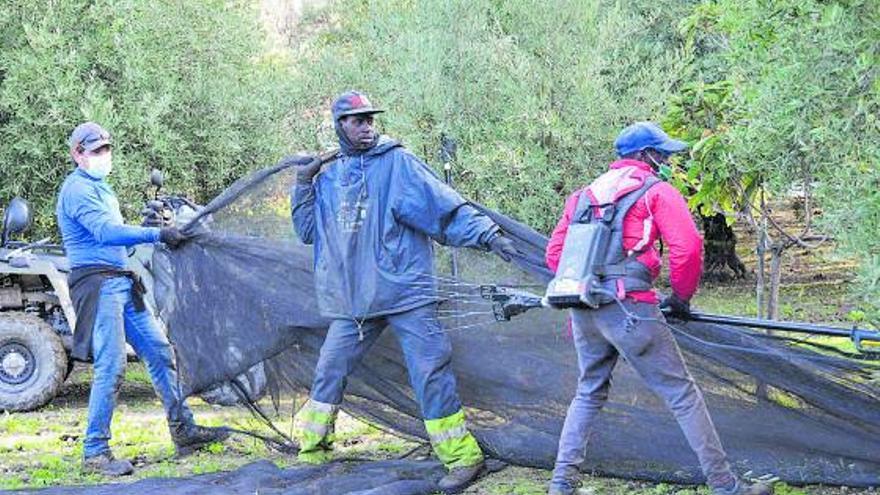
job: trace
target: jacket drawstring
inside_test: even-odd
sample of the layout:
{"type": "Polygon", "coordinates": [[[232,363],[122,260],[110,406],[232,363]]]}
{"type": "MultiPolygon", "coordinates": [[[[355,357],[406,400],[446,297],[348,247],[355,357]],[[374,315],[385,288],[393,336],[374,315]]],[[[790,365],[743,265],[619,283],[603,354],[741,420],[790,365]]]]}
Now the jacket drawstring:
{"type": "Polygon", "coordinates": [[[367,318],[363,318],[359,320],[357,318],[353,318],[353,320],[356,325],[358,329],[359,338],[359,342],[363,342],[364,338],[363,326],[367,318]]]}

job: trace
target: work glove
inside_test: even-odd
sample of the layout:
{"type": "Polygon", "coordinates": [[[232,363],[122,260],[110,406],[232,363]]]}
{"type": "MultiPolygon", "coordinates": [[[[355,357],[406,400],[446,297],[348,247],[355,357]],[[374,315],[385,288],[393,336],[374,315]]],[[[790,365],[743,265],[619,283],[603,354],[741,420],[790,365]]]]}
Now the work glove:
{"type": "Polygon", "coordinates": [[[189,239],[189,236],[183,233],[176,227],[165,227],[160,230],[160,235],[159,240],[165,244],[171,249],[176,249],[189,239]]]}
{"type": "Polygon", "coordinates": [[[519,255],[518,251],[515,247],[512,241],[503,235],[496,235],[489,243],[489,249],[503,260],[506,262],[510,262],[513,256],[519,255]]]}
{"type": "Polygon", "coordinates": [[[285,162],[292,162],[295,166],[295,179],[297,184],[311,184],[314,177],[320,170],[322,163],[320,157],[306,154],[298,154],[287,158],[286,157],[285,162]]]}
{"type": "Polygon", "coordinates": [[[659,305],[660,310],[665,314],[684,320],[690,319],[690,306],[689,301],[683,300],[673,293],[663,299],[663,300],[659,305]]]}

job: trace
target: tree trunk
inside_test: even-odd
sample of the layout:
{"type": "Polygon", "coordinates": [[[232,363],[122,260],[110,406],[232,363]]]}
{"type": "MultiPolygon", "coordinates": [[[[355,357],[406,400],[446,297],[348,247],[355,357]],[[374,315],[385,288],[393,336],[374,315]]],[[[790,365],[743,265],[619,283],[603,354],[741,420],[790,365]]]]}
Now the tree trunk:
{"type": "Polygon", "coordinates": [[[756,249],[757,260],[756,281],[756,318],[762,318],[764,314],[764,296],[766,268],[765,269],[766,249],[766,234],[765,230],[766,226],[762,225],[759,234],[756,249]]]}
{"type": "MultiPolygon", "coordinates": [[[[761,222],[759,228],[757,245],[756,250],[757,257],[756,296],[756,306],[757,318],[762,318],[764,314],[764,300],[766,268],[765,267],[765,259],[768,241],[768,227],[767,212],[764,201],[763,189],[761,195],[761,222]]],[[[755,397],[760,400],[766,400],[768,397],[768,391],[767,384],[757,378],[756,383],[755,397]]]]}
{"type": "MultiPolygon", "coordinates": [[[[779,320],[779,295],[781,280],[781,265],[782,257],[785,247],[778,244],[771,247],[770,278],[770,289],[767,304],[767,317],[772,320],[779,320]]],[[[769,330],[767,334],[773,334],[769,330]]]]}
{"type": "Polygon", "coordinates": [[[700,215],[704,236],[704,262],[706,278],[718,280],[726,280],[730,278],[727,271],[728,267],[733,273],[732,278],[745,278],[747,272],[745,266],[736,254],[736,236],[731,226],[727,224],[726,217],[720,213],[709,216],[700,215]]]}

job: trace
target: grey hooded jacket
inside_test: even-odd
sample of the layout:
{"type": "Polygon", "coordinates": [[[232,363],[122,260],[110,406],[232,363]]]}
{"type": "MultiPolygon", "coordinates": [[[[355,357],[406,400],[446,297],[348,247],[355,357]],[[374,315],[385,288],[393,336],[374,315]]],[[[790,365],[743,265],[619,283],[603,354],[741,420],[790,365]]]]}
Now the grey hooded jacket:
{"type": "Polygon", "coordinates": [[[442,182],[431,169],[396,141],[382,136],[373,147],[361,153],[343,154],[309,184],[295,184],[292,193],[292,214],[295,231],[304,243],[314,245],[316,291],[321,314],[327,317],[363,320],[387,314],[401,312],[438,301],[434,271],[432,239],[444,245],[488,249],[489,242],[500,233],[497,225],[470,205],[455,191],[442,182]]]}

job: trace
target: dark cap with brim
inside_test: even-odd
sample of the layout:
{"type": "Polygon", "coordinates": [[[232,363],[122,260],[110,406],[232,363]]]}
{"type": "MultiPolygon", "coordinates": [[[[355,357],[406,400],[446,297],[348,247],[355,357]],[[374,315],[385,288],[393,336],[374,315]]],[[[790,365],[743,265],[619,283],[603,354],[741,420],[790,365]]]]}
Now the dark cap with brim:
{"type": "Polygon", "coordinates": [[[74,129],[69,138],[69,144],[71,148],[81,146],[84,150],[91,151],[111,144],[110,134],[98,124],[93,122],[86,122],[79,125],[74,129]]]}
{"type": "Polygon", "coordinates": [[[375,114],[385,112],[381,109],[375,108],[364,94],[356,91],[348,91],[339,96],[334,102],[332,106],[332,113],[335,120],[352,115],[356,115],[375,114]]]}
{"type": "Polygon", "coordinates": [[[657,150],[668,155],[680,152],[686,150],[688,147],[687,143],[670,138],[658,125],[652,122],[637,122],[624,129],[619,135],[615,141],[615,148],[619,156],[624,156],[649,148],[657,150]]]}

